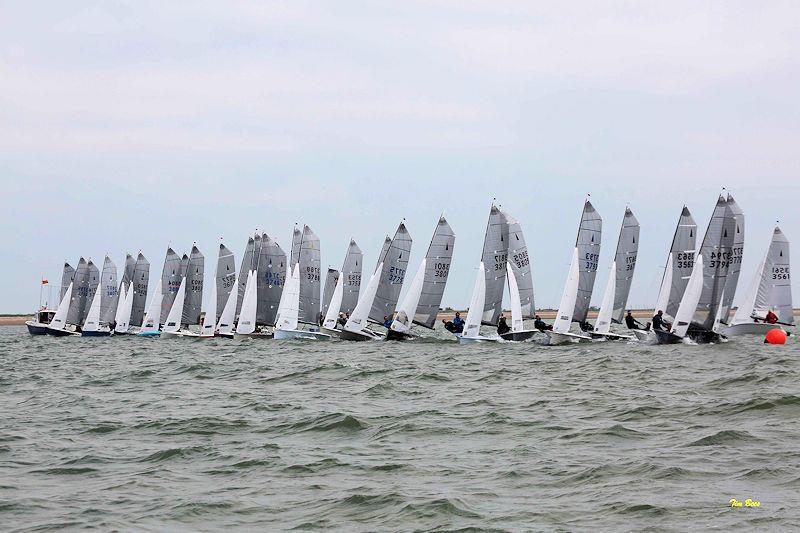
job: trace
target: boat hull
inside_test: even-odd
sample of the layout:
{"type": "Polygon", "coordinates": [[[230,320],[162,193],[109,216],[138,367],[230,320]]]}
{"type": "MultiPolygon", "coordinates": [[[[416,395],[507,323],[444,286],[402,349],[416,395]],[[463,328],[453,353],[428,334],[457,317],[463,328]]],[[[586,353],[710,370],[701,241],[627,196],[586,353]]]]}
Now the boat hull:
{"type": "Polygon", "coordinates": [[[331,329],[323,327],[320,327],[321,332],[325,333],[331,336],[332,337],[337,337],[337,339],[340,335],[341,331],[336,329],[331,329]]]}
{"type": "Polygon", "coordinates": [[[322,341],[330,340],[331,336],[325,333],[319,332],[300,330],[288,330],[276,329],[274,332],[274,339],[279,340],[299,340],[322,341]]]}
{"type": "Polygon", "coordinates": [[[141,332],[141,331],[135,335],[142,337],[158,337],[161,335],[161,331],[155,331],[141,332]]]}
{"type": "Polygon", "coordinates": [[[361,332],[355,332],[347,330],[342,330],[339,334],[340,340],[351,341],[368,341],[377,340],[378,338],[370,334],[365,333],[361,332]]]}
{"type": "Polygon", "coordinates": [[[539,333],[539,330],[522,330],[524,331],[512,332],[508,332],[499,336],[504,340],[509,341],[520,342],[525,341],[531,338],[536,334],[539,333]]]}
{"type": "Polygon", "coordinates": [[[111,336],[111,331],[105,331],[100,330],[96,331],[83,331],[81,334],[82,337],[106,337],[111,336]]]}
{"type": "Polygon", "coordinates": [[[47,335],[48,325],[46,324],[34,321],[27,321],[25,323],[29,333],[32,335],[47,335]]]}
{"type": "Polygon", "coordinates": [[[235,335],[234,333],[223,333],[215,332],[214,337],[220,338],[233,339],[234,339],[235,335]]]}
{"type": "Polygon", "coordinates": [[[388,328],[386,336],[386,340],[403,341],[411,340],[416,337],[410,334],[411,333],[399,332],[388,328]]]}
{"type": "Polygon", "coordinates": [[[181,337],[182,335],[180,331],[166,331],[166,330],[161,332],[160,338],[165,339],[172,339],[181,337]]]}
{"type": "Polygon", "coordinates": [[[458,338],[459,344],[463,345],[467,345],[481,343],[494,342],[498,342],[498,338],[492,337],[476,336],[478,337],[469,337],[459,336],[458,338]]]}
{"type": "Polygon", "coordinates": [[[81,333],[68,330],[48,328],[47,330],[47,334],[53,336],[59,337],[72,336],[80,336],[81,333]]]}
{"type": "Polygon", "coordinates": [[[766,335],[767,332],[773,329],[785,329],[780,326],[782,325],[763,323],[743,323],[729,326],[724,331],[725,336],[754,335],[766,335]]]}
{"type": "Polygon", "coordinates": [[[657,342],[659,344],[677,344],[683,342],[683,338],[670,332],[665,331],[661,330],[653,330],[653,332],[656,336],[657,342]]]}
{"type": "Polygon", "coordinates": [[[565,333],[560,333],[549,330],[545,332],[547,336],[544,345],[561,345],[569,343],[582,342],[586,342],[591,341],[591,337],[567,332],[565,333]]]}
{"type": "Polygon", "coordinates": [[[599,339],[603,338],[608,340],[617,341],[625,341],[634,340],[637,338],[634,336],[617,334],[612,332],[604,333],[592,332],[591,337],[595,339],[599,339]]]}
{"type": "Polygon", "coordinates": [[[233,339],[238,340],[247,340],[251,339],[256,340],[266,340],[274,338],[272,333],[253,333],[247,334],[233,333],[233,339]]]}

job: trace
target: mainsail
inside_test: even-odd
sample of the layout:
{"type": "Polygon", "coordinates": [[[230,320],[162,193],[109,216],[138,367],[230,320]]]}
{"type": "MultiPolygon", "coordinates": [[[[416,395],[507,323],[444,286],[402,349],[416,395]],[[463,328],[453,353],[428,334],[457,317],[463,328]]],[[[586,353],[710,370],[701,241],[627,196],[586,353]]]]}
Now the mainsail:
{"type": "Polygon", "coordinates": [[[714,210],[700,249],[700,253],[703,257],[703,286],[693,321],[699,327],[707,331],[711,331],[720,306],[725,286],[732,253],[732,248],[735,235],[735,220],[725,198],[720,195],[714,210]]]}
{"type": "Polygon", "coordinates": [[[216,302],[214,301],[216,318],[220,317],[231,293],[236,285],[235,256],[224,244],[220,243],[215,278],[216,302]]]}
{"type": "MultiPolygon", "coordinates": [[[[486,308],[484,300],[486,293],[486,269],[483,261],[480,261],[468,311],[464,329],[462,336],[468,338],[475,338],[480,336],[480,332],[481,320],[483,315],[482,310],[486,308]]],[[[505,269],[505,262],[503,264],[505,269]]]]}
{"type": "Polygon", "coordinates": [[[789,241],[780,229],[776,227],[768,250],[744,299],[733,318],[733,324],[753,323],[753,316],[763,320],[771,309],[778,317],[778,321],[784,324],[794,324],[791,289],[789,241]]]}
{"type": "Polygon", "coordinates": [[[197,247],[193,246],[190,254],[186,276],[186,280],[185,297],[181,320],[181,325],[186,326],[192,324],[199,324],[202,307],[203,286],[204,276],[204,257],[197,247]]]}
{"type": "Polygon", "coordinates": [[[694,266],[695,257],[697,225],[687,207],[684,205],[675,231],[659,293],[655,311],[662,310],[668,319],[674,319],[683,296],[694,266]]]}
{"type": "Polygon", "coordinates": [[[182,277],[181,272],[182,261],[180,256],[170,247],[166,253],[164,264],[161,277],[162,294],[161,303],[161,311],[159,319],[159,323],[164,324],[171,308],[180,285],[182,277]]]}
{"type": "Polygon", "coordinates": [[[733,241],[726,280],[723,291],[723,296],[721,300],[721,306],[719,311],[720,321],[724,324],[728,323],[730,313],[740,274],[743,254],[745,230],[745,224],[744,215],[741,209],[730,194],[727,195],[727,204],[729,211],[728,218],[728,223],[734,232],[733,241]]]}
{"type": "Polygon", "coordinates": [[[307,224],[303,229],[299,251],[298,262],[300,266],[299,277],[299,322],[316,325],[320,324],[320,306],[321,262],[320,240],[307,224]]]}
{"type": "Polygon", "coordinates": [[[355,241],[351,239],[343,265],[341,273],[343,278],[342,291],[342,299],[339,311],[348,314],[354,310],[358,300],[361,283],[363,254],[355,241]]]}
{"type": "Polygon", "coordinates": [[[520,310],[523,318],[534,318],[534,292],[529,254],[520,223],[506,212],[503,212],[508,224],[507,261],[513,271],[519,296],[520,310]]]}
{"type": "Polygon", "coordinates": [[[139,253],[135,264],[132,287],[133,289],[133,296],[131,314],[129,324],[133,326],[141,326],[143,322],[145,310],[149,279],[150,264],[143,254],[139,253]]]}
{"type": "Polygon", "coordinates": [[[71,298],[65,322],[67,324],[80,325],[86,312],[86,307],[88,291],[89,272],[87,263],[83,257],[80,257],[73,279],[73,287],[71,293],[71,298]]]}
{"type": "Polygon", "coordinates": [[[69,263],[65,262],[62,275],[61,286],[59,300],[59,304],[64,297],[75,275],[75,270],[69,263]]]}
{"type": "Polygon", "coordinates": [[[287,269],[286,264],[286,254],[275,240],[271,239],[267,234],[263,234],[257,268],[257,307],[256,322],[260,325],[274,326],[278,308],[284,286],[287,269]]]}
{"type": "Polygon", "coordinates": [[[323,290],[323,297],[321,307],[321,312],[323,316],[326,316],[331,303],[334,291],[340,277],[340,272],[337,270],[329,267],[326,274],[325,283],[323,290]]]}
{"type": "Polygon", "coordinates": [[[600,251],[602,231],[602,219],[588,199],[584,205],[576,243],[578,251],[579,267],[579,281],[575,306],[572,316],[573,321],[579,323],[585,323],[587,318],[598,266],[598,262],[600,251]]]}
{"type": "Polygon", "coordinates": [[[506,279],[506,265],[508,254],[508,245],[509,227],[507,217],[492,203],[487,224],[484,242],[482,259],[485,275],[485,286],[484,309],[481,320],[482,324],[496,326],[502,311],[502,305],[504,286],[506,279]]]}
{"type": "Polygon", "coordinates": [[[123,274],[122,283],[126,284],[126,290],[132,281],[134,276],[136,261],[131,254],[126,254],[125,268],[123,274]]]}
{"type": "Polygon", "coordinates": [[[288,275],[291,275],[291,270],[294,266],[299,260],[300,249],[302,241],[303,234],[299,229],[296,224],[293,230],[292,247],[291,245],[290,259],[288,275]]]}
{"type": "Polygon", "coordinates": [[[579,250],[577,246],[573,250],[573,252],[567,277],[558,310],[556,319],[553,324],[553,331],[559,333],[565,333],[569,331],[578,294],[578,289],[580,278],[579,264],[581,261],[579,257],[579,250]]]}
{"type": "Polygon", "coordinates": [[[394,313],[402,287],[410,255],[412,240],[406,228],[405,224],[401,222],[382,260],[383,264],[378,287],[368,318],[382,325],[385,321],[384,316],[391,317],[394,313]]]}
{"type": "Polygon", "coordinates": [[[238,284],[238,294],[236,310],[236,316],[240,316],[243,299],[246,293],[246,285],[249,278],[249,272],[252,270],[252,266],[254,262],[254,248],[255,246],[253,237],[249,237],[242,259],[239,271],[238,284]]]}
{"type": "Polygon", "coordinates": [[[626,208],[618,240],[614,262],[616,270],[611,273],[616,277],[614,290],[613,309],[610,319],[614,322],[621,324],[623,320],[636,264],[639,243],[640,225],[630,208],[626,208]]]}
{"type": "Polygon", "coordinates": [[[434,233],[425,258],[425,274],[420,297],[413,316],[413,323],[431,329],[435,325],[443,295],[449,275],[455,239],[454,232],[444,217],[441,215],[434,233]]]}
{"type": "Polygon", "coordinates": [[[291,276],[286,280],[276,319],[276,329],[285,330],[297,330],[299,318],[300,286],[301,281],[300,268],[304,261],[303,257],[301,252],[300,261],[293,267],[291,276]]]}
{"type": "Polygon", "coordinates": [[[115,264],[107,255],[104,260],[100,286],[101,296],[99,313],[98,317],[100,325],[107,325],[114,321],[118,305],[119,295],[119,288],[117,280],[117,270],[115,264]]]}

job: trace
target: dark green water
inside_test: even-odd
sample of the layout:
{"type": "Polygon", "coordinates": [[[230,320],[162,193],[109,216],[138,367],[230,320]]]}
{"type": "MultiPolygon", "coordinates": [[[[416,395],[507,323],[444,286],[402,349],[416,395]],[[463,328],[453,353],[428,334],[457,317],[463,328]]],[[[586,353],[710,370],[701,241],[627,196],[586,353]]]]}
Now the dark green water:
{"type": "Polygon", "coordinates": [[[0,530],[38,530],[72,528],[178,530],[260,529],[415,530],[583,530],[792,529],[800,527],[800,350],[795,346],[764,346],[760,338],[745,337],[717,346],[652,346],[603,342],[567,347],[542,347],[528,343],[462,347],[453,342],[393,343],[325,343],[192,341],[127,338],[96,339],[31,337],[21,328],[0,328],[0,530]],[[761,508],[731,509],[730,498],[760,500],[761,508]]]}

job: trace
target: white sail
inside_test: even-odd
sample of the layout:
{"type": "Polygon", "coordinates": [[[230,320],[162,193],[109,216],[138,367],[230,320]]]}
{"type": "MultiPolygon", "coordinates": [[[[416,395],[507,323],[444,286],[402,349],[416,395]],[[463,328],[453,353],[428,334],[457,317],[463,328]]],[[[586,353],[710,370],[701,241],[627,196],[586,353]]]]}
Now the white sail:
{"type": "Polygon", "coordinates": [[[413,279],[410,287],[401,304],[391,325],[391,329],[398,332],[404,333],[409,331],[419,303],[425,279],[427,259],[424,257],[413,279]]]}
{"type": "Polygon", "coordinates": [[[330,301],[323,323],[323,327],[329,329],[335,329],[337,322],[339,310],[341,306],[344,292],[344,288],[343,287],[345,275],[343,274],[339,276],[330,301]]]}
{"type": "Polygon", "coordinates": [[[167,317],[167,321],[163,329],[166,332],[176,332],[180,330],[182,322],[181,322],[184,311],[184,305],[186,296],[187,284],[187,278],[185,275],[182,279],[177,292],[171,309],[167,317]]]}
{"type": "MultiPolygon", "coordinates": [[[[294,267],[291,275],[285,284],[276,319],[276,329],[283,330],[297,330],[299,317],[300,293],[300,273],[299,275],[300,261],[294,267]]],[[[303,257],[301,253],[301,262],[303,257]]]]}
{"type": "Polygon", "coordinates": [[[56,312],[48,326],[50,329],[63,330],[66,325],[66,320],[72,298],[73,286],[73,282],[70,282],[66,290],[65,290],[56,312]]]}
{"type": "Polygon", "coordinates": [[[255,331],[257,306],[257,278],[254,270],[250,270],[248,274],[238,322],[236,329],[236,334],[251,334],[255,331]]]}
{"type": "Polygon", "coordinates": [[[751,283],[748,288],[743,301],[740,304],[733,318],[732,323],[734,325],[738,324],[753,323],[753,317],[755,310],[755,304],[763,274],[766,262],[762,260],[751,283]]]}
{"type": "Polygon", "coordinates": [[[133,282],[132,281],[125,293],[124,302],[121,309],[116,318],[115,332],[117,333],[124,334],[128,332],[130,326],[135,294],[133,286],[133,282]]]}
{"type": "Polygon", "coordinates": [[[161,308],[163,297],[162,283],[160,281],[156,283],[156,290],[152,298],[144,318],[142,326],[140,330],[140,334],[150,334],[159,332],[161,308]]]}
{"type": "Polygon", "coordinates": [[[511,326],[512,332],[521,332],[523,329],[523,314],[519,288],[514,270],[511,263],[510,260],[507,264],[507,275],[511,308],[512,325],[511,326]]]}
{"type": "Polygon", "coordinates": [[[122,281],[119,288],[118,292],[119,296],[117,302],[116,310],[114,314],[114,321],[117,325],[121,321],[123,316],[126,303],[125,304],[128,291],[126,287],[130,282],[122,281]]]}
{"type": "Polygon", "coordinates": [[[675,320],[671,332],[680,337],[685,336],[699,302],[703,289],[703,276],[704,264],[703,254],[697,253],[693,269],[683,297],[676,313],[675,320]]]}
{"type": "MultiPolygon", "coordinates": [[[[216,327],[217,291],[217,285],[216,280],[220,278],[218,270],[211,279],[209,297],[204,300],[204,315],[201,325],[200,336],[213,336],[216,327]]],[[[218,263],[217,270],[219,267],[219,261],[218,263]]]]}
{"type": "Polygon", "coordinates": [[[673,255],[671,252],[668,256],[667,264],[657,299],[655,311],[657,312],[660,310],[666,312],[669,302],[670,295],[672,288],[673,266],[673,255]]]}
{"type": "Polygon", "coordinates": [[[579,258],[579,251],[577,245],[574,249],[567,278],[558,311],[557,317],[553,325],[553,331],[557,333],[565,333],[569,331],[575,305],[578,293],[578,287],[580,279],[579,258]]]}
{"type": "Polygon", "coordinates": [[[484,262],[480,261],[478,271],[475,282],[463,334],[462,336],[468,338],[475,338],[480,336],[480,328],[484,310],[486,283],[485,277],[486,273],[484,262]]]}
{"type": "Polygon", "coordinates": [[[88,332],[94,332],[99,330],[99,325],[101,309],[102,291],[100,290],[96,290],[84,323],[82,330],[88,332]]]}
{"type": "MultiPolygon", "coordinates": [[[[238,294],[238,290],[231,290],[228,294],[228,298],[220,315],[216,330],[219,333],[225,335],[231,335],[233,331],[235,317],[237,304],[238,294]]],[[[234,276],[233,287],[237,287],[237,279],[235,274],[234,276]]]]}
{"type": "Polygon", "coordinates": [[[346,323],[343,329],[353,332],[360,332],[367,327],[368,316],[373,304],[377,291],[383,267],[383,262],[380,262],[370,278],[366,288],[346,323]]]}
{"type": "Polygon", "coordinates": [[[612,317],[614,305],[616,289],[616,276],[617,264],[615,260],[612,265],[598,315],[595,324],[595,331],[599,333],[609,333],[612,317]]]}

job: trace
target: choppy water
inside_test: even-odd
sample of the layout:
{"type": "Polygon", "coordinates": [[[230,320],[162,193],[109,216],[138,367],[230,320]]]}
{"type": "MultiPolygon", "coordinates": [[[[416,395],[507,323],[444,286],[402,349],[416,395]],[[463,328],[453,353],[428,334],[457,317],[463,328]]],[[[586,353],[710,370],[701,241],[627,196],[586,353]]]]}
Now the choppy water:
{"type": "Polygon", "coordinates": [[[22,328],[0,328],[0,530],[94,527],[102,529],[255,529],[426,530],[430,529],[577,530],[748,528],[759,530],[800,527],[800,367],[797,346],[765,346],[752,336],[716,346],[651,346],[605,343],[565,347],[540,347],[529,343],[462,347],[452,342],[396,343],[326,343],[191,341],[128,338],[60,339],[27,336],[22,328]],[[730,509],[729,498],[760,500],[761,509],[730,509]]]}

